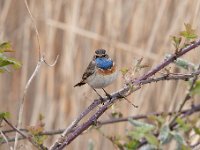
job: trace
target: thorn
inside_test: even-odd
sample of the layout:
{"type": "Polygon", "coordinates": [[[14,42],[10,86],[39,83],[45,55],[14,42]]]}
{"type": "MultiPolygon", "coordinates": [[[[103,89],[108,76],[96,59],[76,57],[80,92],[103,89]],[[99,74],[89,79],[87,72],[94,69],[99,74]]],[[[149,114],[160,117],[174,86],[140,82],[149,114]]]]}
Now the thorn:
{"type": "Polygon", "coordinates": [[[134,107],[137,108],[138,108],[138,106],[134,104],[124,96],[119,93],[119,98],[123,98],[134,107]]]}

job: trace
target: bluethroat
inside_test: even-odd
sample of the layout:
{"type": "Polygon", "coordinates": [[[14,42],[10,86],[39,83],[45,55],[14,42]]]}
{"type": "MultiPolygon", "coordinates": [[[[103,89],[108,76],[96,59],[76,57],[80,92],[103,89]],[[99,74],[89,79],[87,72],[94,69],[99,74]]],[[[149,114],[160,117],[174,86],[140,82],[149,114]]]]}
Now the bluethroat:
{"type": "Polygon", "coordinates": [[[97,89],[103,89],[103,90],[108,97],[111,98],[109,94],[103,88],[111,84],[116,79],[118,75],[118,70],[117,72],[116,66],[112,59],[106,54],[106,50],[102,49],[98,49],[95,51],[95,55],[94,55],[92,60],[89,64],[82,77],[82,80],[73,87],[80,86],[81,86],[87,83],[100,97],[101,98],[102,98],[100,94],[95,90],[97,89]]]}

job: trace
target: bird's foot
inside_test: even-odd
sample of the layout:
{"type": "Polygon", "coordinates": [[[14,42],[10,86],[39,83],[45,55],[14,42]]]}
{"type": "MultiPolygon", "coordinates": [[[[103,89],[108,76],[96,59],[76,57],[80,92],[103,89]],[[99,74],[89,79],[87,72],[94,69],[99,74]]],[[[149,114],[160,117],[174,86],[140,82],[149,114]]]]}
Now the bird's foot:
{"type": "Polygon", "coordinates": [[[106,90],[102,88],[104,92],[111,102],[112,96],[110,94],[105,91],[106,90]]]}
{"type": "Polygon", "coordinates": [[[99,95],[101,103],[102,104],[104,105],[104,101],[103,97],[102,97],[99,95]]]}

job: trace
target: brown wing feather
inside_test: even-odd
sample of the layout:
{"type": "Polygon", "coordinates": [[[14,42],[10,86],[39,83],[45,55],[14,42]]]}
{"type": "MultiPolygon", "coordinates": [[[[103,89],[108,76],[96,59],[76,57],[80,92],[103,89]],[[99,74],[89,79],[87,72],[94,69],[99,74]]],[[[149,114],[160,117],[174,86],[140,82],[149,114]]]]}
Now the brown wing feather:
{"type": "Polygon", "coordinates": [[[85,84],[86,83],[85,80],[91,75],[95,72],[95,62],[93,61],[91,61],[88,66],[82,77],[82,80],[78,83],[75,85],[74,86],[74,87],[78,86],[81,86],[85,84]]]}

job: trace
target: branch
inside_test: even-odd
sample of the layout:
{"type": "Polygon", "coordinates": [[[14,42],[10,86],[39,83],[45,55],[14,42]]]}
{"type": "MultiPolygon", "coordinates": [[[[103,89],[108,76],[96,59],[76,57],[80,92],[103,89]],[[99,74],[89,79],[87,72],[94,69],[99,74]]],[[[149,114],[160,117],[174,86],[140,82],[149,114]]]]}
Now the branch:
{"type": "Polygon", "coordinates": [[[43,150],[48,148],[44,147],[41,143],[41,145],[35,142],[33,138],[32,137],[27,135],[21,131],[19,130],[15,127],[5,118],[2,119],[14,130],[18,133],[24,138],[29,140],[29,142],[30,142],[36,147],[38,147],[36,148],[43,150]]]}
{"type": "MultiPolygon", "coordinates": [[[[198,104],[198,105],[193,107],[192,105],[191,109],[189,109],[182,114],[183,115],[182,118],[186,118],[186,117],[191,115],[195,113],[200,111],[200,104],[198,104]]],[[[175,126],[176,128],[177,123],[176,122],[170,125],[169,123],[169,126],[170,130],[174,130],[175,126]]],[[[148,143],[147,140],[143,140],[139,145],[137,148],[139,148],[148,143]]],[[[157,137],[159,134],[157,133],[153,134],[157,137]]],[[[195,146],[190,146],[193,147],[195,146]]],[[[198,146],[198,143],[197,144],[198,146]]]]}
{"type": "Polygon", "coordinates": [[[14,150],[13,149],[9,144],[9,142],[5,134],[0,130],[0,132],[2,136],[5,141],[5,144],[6,142],[10,150],[14,150]]]}
{"type": "MultiPolygon", "coordinates": [[[[192,78],[192,82],[188,91],[187,92],[187,93],[182,102],[180,105],[179,109],[178,107],[178,112],[172,119],[169,125],[169,126],[173,126],[174,123],[180,114],[181,111],[186,103],[191,97],[191,92],[194,87],[195,84],[198,78],[198,74],[195,74],[193,80],[192,78]]],[[[198,67],[198,71],[200,68],[200,64],[198,67]]]]}
{"type": "MultiPolygon", "coordinates": [[[[100,126],[106,125],[118,123],[125,122],[129,120],[130,118],[135,120],[144,119],[148,118],[149,116],[153,115],[157,116],[166,115],[170,116],[175,114],[178,112],[153,112],[155,113],[151,113],[140,115],[131,116],[122,118],[116,118],[108,120],[100,121],[96,122],[95,126],[98,127],[102,127],[100,126]]],[[[183,117],[187,116],[192,115],[192,114],[200,111],[200,104],[196,105],[195,105],[189,109],[182,110],[181,113],[182,114],[185,116],[183,117]]],[[[37,135],[47,135],[51,136],[59,134],[61,134],[66,129],[58,129],[60,130],[46,131],[42,132],[37,135]]],[[[16,130],[14,129],[9,130],[1,131],[4,135],[9,133],[16,132],[16,130]]],[[[7,140],[8,142],[12,142],[16,139],[14,138],[8,138],[7,140]]],[[[18,130],[22,132],[30,132],[26,129],[22,129],[18,130]]],[[[20,135],[19,140],[27,139],[22,136],[21,137],[20,135]]],[[[6,141],[1,141],[0,144],[6,143],[6,141]]]]}
{"type": "MultiPolygon", "coordinates": [[[[145,119],[152,115],[157,116],[166,115],[170,116],[176,114],[177,112],[153,112],[155,113],[151,113],[142,115],[131,116],[129,117],[119,118],[113,119],[102,121],[98,121],[97,123],[97,127],[100,126],[110,124],[124,122],[128,121],[130,119],[138,120],[139,119],[145,119]]],[[[182,110],[180,113],[183,114],[188,114],[189,112],[193,112],[192,113],[200,111],[200,104],[197,105],[189,109],[182,110]]]]}
{"type": "MultiPolygon", "coordinates": [[[[184,48],[183,48],[178,52],[174,54],[167,59],[166,59],[161,63],[142,76],[132,82],[132,87],[128,86],[127,86],[115,93],[111,94],[111,98],[112,98],[109,102],[108,100],[107,102],[108,98],[104,98],[104,101],[106,101],[105,105],[99,108],[99,110],[95,113],[84,123],[76,128],[71,134],[66,137],[66,133],[68,133],[69,132],[64,132],[61,136],[50,148],[52,150],[58,150],[62,149],[72,141],[85,130],[88,128],[97,121],[97,120],[112,104],[116,102],[116,100],[120,98],[120,95],[128,96],[129,95],[132,93],[140,88],[140,84],[146,80],[150,77],[154,75],[162,69],[171,63],[179,57],[192,50],[200,45],[200,39],[198,40],[192,44],[184,48]],[[130,89],[134,86],[138,86],[136,89],[136,90],[130,89]]],[[[70,126],[67,130],[68,131],[74,127],[72,126],[76,126],[80,120],[75,120],[70,126]]],[[[82,114],[88,114],[91,110],[86,109],[78,118],[83,118],[82,114]]],[[[100,104],[100,99],[98,99],[95,105],[92,105],[93,107],[92,109],[96,107],[96,106],[100,104]]],[[[95,102],[91,103],[93,104],[95,102]]]]}

